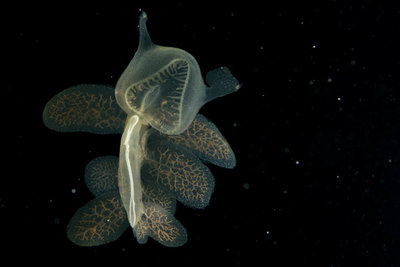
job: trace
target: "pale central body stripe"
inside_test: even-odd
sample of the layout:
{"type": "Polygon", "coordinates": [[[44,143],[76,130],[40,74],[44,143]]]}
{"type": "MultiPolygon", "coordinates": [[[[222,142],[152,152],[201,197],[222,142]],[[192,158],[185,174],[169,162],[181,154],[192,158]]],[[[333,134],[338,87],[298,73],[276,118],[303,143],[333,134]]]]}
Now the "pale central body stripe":
{"type": "Polygon", "coordinates": [[[132,170],[132,166],[130,156],[130,143],[131,137],[133,130],[137,124],[138,122],[138,116],[133,116],[132,121],[133,122],[129,124],[129,126],[124,144],[125,148],[126,148],[125,153],[125,160],[128,172],[130,183],[130,192],[131,200],[129,204],[129,209],[133,217],[131,223],[134,224],[136,223],[136,212],[135,205],[136,207],[134,192],[134,179],[132,170]]]}

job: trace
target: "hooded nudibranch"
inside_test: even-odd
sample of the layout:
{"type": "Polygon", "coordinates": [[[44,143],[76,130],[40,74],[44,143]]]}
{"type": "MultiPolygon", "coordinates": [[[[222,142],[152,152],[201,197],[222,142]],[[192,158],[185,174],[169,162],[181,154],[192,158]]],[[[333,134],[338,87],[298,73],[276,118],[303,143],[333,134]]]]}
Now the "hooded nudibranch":
{"type": "Polygon", "coordinates": [[[207,86],[203,81],[199,65],[194,57],[182,49],[157,45],[152,42],[146,27],[147,15],[142,11],[139,20],[139,46],[133,58],[118,81],[113,95],[113,87],[93,84],[83,84],[66,89],[52,98],[47,104],[43,113],[43,120],[46,126],[57,131],[66,132],[80,131],[101,134],[122,133],[119,157],[109,156],[96,158],[87,165],[85,173],[85,182],[95,198],[77,211],[71,219],[67,228],[67,236],[73,242],[82,246],[93,246],[108,243],[117,239],[130,225],[139,244],[146,243],[149,236],[165,246],[174,247],[183,245],[187,240],[186,230],[174,216],[176,200],[188,207],[200,209],[208,206],[214,187],[214,179],[211,172],[204,163],[212,164],[226,168],[233,168],[236,163],[235,156],[228,143],[213,123],[197,112],[206,103],[218,97],[237,91],[241,86],[227,68],[222,67],[209,71],[206,76],[207,86]]]}

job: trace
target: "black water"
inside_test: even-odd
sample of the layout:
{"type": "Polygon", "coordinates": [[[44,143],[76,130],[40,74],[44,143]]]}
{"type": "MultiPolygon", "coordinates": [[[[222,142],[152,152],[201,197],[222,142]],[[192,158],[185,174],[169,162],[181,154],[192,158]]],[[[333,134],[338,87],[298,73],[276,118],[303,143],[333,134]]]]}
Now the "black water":
{"type": "Polygon", "coordinates": [[[0,235],[4,247],[1,251],[2,258],[16,252],[22,256],[15,258],[59,264],[71,260],[97,263],[107,259],[132,266],[158,266],[162,265],[205,266],[212,263],[227,266],[399,266],[400,184],[400,65],[400,6],[393,4],[375,3],[371,1],[324,1],[317,4],[300,3],[294,5],[289,3],[260,5],[230,4],[221,7],[202,4],[176,4],[120,6],[116,5],[82,6],[22,6],[2,11],[2,72],[0,76],[3,115],[2,170],[0,181],[0,235]],[[176,216],[188,230],[189,240],[183,248],[168,249],[151,240],[145,245],[138,245],[129,229],[119,240],[107,245],[90,248],[77,247],[66,238],[65,229],[69,219],[77,209],[93,197],[84,185],[83,177],[85,165],[96,156],[119,154],[119,136],[99,136],[81,133],[56,133],[44,127],[41,117],[44,106],[51,97],[65,88],[82,83],[115,84],[137,48],[137,19],[140,7],[149,15],[148,28],[155,43],[185,49],[197,59],[204,73],[222,65],[227,65],[244,86],[236,93],[213,101],[202,108],[201,112],[217,125],[231,145],[237,156],[237,167],[231,171],[211,166],[216,181],[216,187],[209,207],[204,210],[191,210],[179,204],[176,216]]]}

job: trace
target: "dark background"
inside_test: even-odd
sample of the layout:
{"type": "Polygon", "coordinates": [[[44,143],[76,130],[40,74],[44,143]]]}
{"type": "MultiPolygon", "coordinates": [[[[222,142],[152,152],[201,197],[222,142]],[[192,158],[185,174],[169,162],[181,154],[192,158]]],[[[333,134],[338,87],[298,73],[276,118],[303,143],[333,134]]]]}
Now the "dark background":
{"type": "Polygon", "coordinates": [[[68,261],[97,263],[108,259],[116,264],[127,263],[131,266],[208,266],[212,264],[227,266],[366,266],[400,266],[399,248],[400,200],[400,81],[398,77],[400,68],[400,9],[398,5],[376,1],[320,1],[316,4],[286,2],[272,5],[269,0],[267,5],[231,4],[220,7],[203,3],[117,5],[38,5],[3,8],[1,12],[2,42],[0,85],[2,100],[3,163],[0,184],[0,237],[3,244],[0,257],[14,255],[12,259],[59,263],[68,261]],[[204,210],[191,210],[179,204],[176,216],[187,229],[189,236],[187,244],[180,248],[166,248],[151,240],[145,245],[138,245],[130,230],[113,243],[99,247],[85,248],[76,246],[66,238],[65,229],[69,219],[77,209],[93,198],[83,182],[84,167],[92,158],[103,155],[118,155],[120,137],[115,135],[105,136],[80,133],[56,133],[44,127],[41,117],[46,102],[57,93],[68,87],[83,83],[97,83],[114,85],[136,51],[138,40],[137,28],[139,7],[147,12],[149,33],[155,43],[185,49],[197,59],[204,73],[225,64],[244,85],[237,93],[218,99],[204,106],[200,111],[216,124],[231,145],[237,156],[237,167],[232,171],[210,166],[216,180],[216,187],[209,207],[204,210]]]}

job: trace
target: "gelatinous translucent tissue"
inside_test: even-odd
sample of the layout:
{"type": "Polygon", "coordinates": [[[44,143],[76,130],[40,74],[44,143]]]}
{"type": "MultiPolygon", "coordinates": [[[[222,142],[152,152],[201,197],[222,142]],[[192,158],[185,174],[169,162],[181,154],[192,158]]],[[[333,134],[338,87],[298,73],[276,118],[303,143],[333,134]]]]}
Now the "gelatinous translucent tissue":
{"type": "Polygon", "coordinates": [[[149,237],[166,246],[174,247],[183,245],[187,240],[186,230],[174,216],[177,201],[189,207],[199,209],[208,206],[214,187],[215,182],[212,174],[205,164],[213,164],[226,168],[233,168],[236,163],[234,154],[228,143],[214,124],[197,112],[207,102],[238,90],[240,85],[227,68],[218,68],[207,73],[206,80],[208,86],[204,83],[199,66],[195,58],[184,50],[157,45],[152,42],[146,27],[147,15],[142,11],[139,20],[139,46],[133,58],[119,79],[115,88],[103,85],[83,84],[66,89],[55,96],[47,103],[43,113],[43,121],[48,128],[63,132],[74,132],[79,131],[100,134],[122,133],[119,157],[109,156],[96,158],[87,165],[85,172],[85,182],[95,198],[81,208],[73,215],[67,228],[67,236],[73,242],[82,246],[94,246],[108,243],[117,239],[130,225],[137,240],[141,244],[146,243],[149,237]]]}

